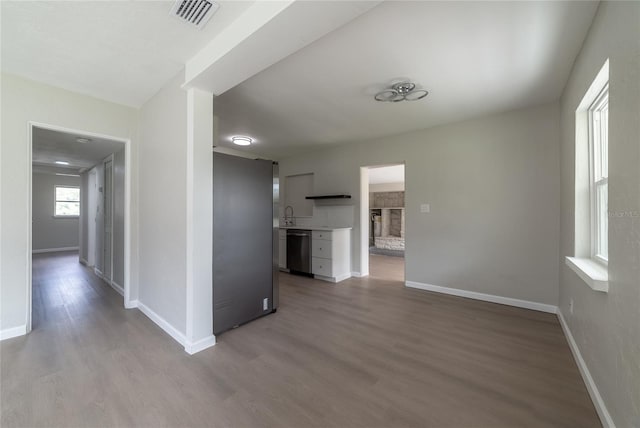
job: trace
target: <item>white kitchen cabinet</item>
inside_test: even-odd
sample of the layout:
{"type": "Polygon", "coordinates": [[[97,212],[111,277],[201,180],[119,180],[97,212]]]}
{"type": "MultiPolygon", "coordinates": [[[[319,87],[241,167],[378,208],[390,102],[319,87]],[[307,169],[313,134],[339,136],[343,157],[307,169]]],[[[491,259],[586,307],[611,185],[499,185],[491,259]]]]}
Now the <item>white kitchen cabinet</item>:
{"type": "Polygon", "coordinates": [[[324,230],[313,230],[312,233],[312,238],[315,240],[333,240],[332,233],[335,231],[331,230],[328,231],[324,230]]]}
{"type": "Polygon", "coordinates": [[[321,258],[330,259],[332,258],[332,242],[334,241],[328,240],[324,240],[312,238],[312,256],[321,258]]]}
{"type": "Polygon", "coordinates": [[[287,231],[284,229],[280,229],[279,232],[279,268],[283,270],[287,270],[287,250],[286,246],[287,242],[287,231]]]}
{"type": "Polygon", "coordinates": [[[329,231],[312,230],[312,272],[317,279],[333,282],[338,282],[351,277],[351,229],[337,229],[329,231]]]}

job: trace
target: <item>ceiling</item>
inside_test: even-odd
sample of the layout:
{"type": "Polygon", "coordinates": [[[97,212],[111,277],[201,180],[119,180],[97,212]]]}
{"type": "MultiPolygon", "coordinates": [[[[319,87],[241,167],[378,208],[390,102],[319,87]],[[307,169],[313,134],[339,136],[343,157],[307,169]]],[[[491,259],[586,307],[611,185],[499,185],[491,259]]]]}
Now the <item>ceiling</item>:
{"type": "Polygon", "coordinates": [[[370,167],[368,171],[369,173],[369,184],[376,184],[399,183],[404,183],[405,179],[405,167],[402,163],[401,165],[397,165],[376,167],[370,167]]]}
{"type": "Polygon", "coordinates": [[[174,1],[55,1],[1,1],[2,71],[106,100],[138,108],[159,90],[184,67],[185,63],[248,8],[254,1],[218,1],[220,7],[203,29],[197,29],[168,15],[174,1]]]}
{"type": "MultiPolygon", "coordinates": [[[[233,51],[249,45],[255,49],[241,58],[265,58],[271,50],[264,48],[264,31],[255,33],[262,43],[241,41],[234,47],[230,37],[242,35],[248,20],[264,30],[268,21],[285,33],[304,40],[290,49],[292,53],[215,98],[216,145],[229,147],[276,159],[330,145],[368,140],[558,100],[599,3],[590,1],[470,2],[392,1],[352,6],[352,14],[318,13],[318,1],[277,2],[221,1],[219,10],[201,31],[168,16],[173,1],[108,1],[96,2],[2,1],[1,5],[2,71],[115,102],[139,107],[189,63],[215,48],[233,51]],[[410,79],[431,93],[425,99],[413,102],[385,103],[373,101],[373,95],[395,79],[410,79]],[[316,31],[319,39],[290,24],[307,9],[317,21],[328,22],[316,31]],[[257,142],[247,149],[231,145],[231,135],[251,135],[257,142]],[[282,10],[278,19],[259,21],[269,5],[282,10]],[[323,29],[336,29],[327,34],[323,29]]],[[[236,57],[224,73],[231,74],[248,65],[236,57]]]]}
{"type": "Polygon", "coordinates": [[[34,172],[43,172],[54,173],[64,171],[71,173],[76,173],[84,169],[89,168],[99,163],[110,155],[119,151],[124,148],[124,143],[106,139],[93,137],[87,137],[81,134],[69,133],[34,127],[32,135],[32,159],[34,172]],[[60,166],[54,163],[58,160],[69,162],[69,166],[60,166]],[[83,137],[92,139],[86,143],[81,143],[76,140],[83,137]]]}
{"type": "Polygon", "coordinates": [[[230,136],[240,134],[255,137],[256,145],[239,150],[250,150],[277,158],[314,149],[324,145],[367,140],[554,101],[559,98],[598,6],[597,2],[452,2],[388,1],[252,77],[216,98],[214,107],[218,132],[216,144],[231,147],[230,136]],[[386,103],[373,101],[373,95],[393,80],[406,77],[431,92],[424,100],[412,102],[386,103]]]}

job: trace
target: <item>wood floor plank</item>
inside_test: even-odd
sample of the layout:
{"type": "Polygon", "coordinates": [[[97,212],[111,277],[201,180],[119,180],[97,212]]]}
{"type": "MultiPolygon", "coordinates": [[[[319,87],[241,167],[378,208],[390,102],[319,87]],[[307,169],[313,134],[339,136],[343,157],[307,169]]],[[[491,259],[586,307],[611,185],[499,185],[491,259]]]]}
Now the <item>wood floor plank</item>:
{"type": "Polygon", "coordinates": [[[354,278],[335,284],[281,273],[280,308],[275,313],[220,335],[216,346],[191,356],[138,310],[124,310],[121,296],[77,261],[77,253],[59,253],[33,256],[33,330],[29,335],[0,342],[0,425],[4,427],[164,427],[596,427],[600,424],[555,315],[406,288],[403,284],[404,264],[401,258],[371,255],[370,277],[354,278]]]}

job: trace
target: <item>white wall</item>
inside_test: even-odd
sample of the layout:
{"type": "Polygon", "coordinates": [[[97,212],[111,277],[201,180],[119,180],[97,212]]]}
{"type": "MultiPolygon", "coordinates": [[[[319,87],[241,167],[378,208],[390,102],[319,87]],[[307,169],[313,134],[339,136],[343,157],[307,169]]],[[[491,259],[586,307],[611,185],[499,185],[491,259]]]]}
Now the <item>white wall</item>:
{"type": "Polygon", "coordinates": [[[283,159],[280,163],[280,178],[295,174],[314,173],[315,194],[347,193],[352,195],[354,235],[352,257],[353,271],[360,270],[360,183],[360,167],[365,166],[406,162],[405,176],[406,236],[406,280],[467,290],[552,305],[556,305],[558,297],[559,173],[559,111],[557,102],[541,106],[372,141],[347,145],[283,159]],[[431,203],[431,214],[419,214],[420,203],[431,203]]]}
{"type": "Polygon", "coordinates": [[[184,76],[178,75],[140,109],[140,135],[138,175],[139,202],[139,261],[140,265],[139,282],[139,301],[161,317],[183,335],[186,330],[186,216],[187,117],[186,113],[187,93],[180,86],[184,76]]]}
{"type": "Polygon", "coordinates": [[[399,183],[387,183],[369,184],[369,193],[380,192],[388,192],[405,191],[405,186],[404,181],[399,183]]]}
{"type": "Polygon", "coordinates": [[[44,250],[60,248],[70,248],[79,246],[79,217],[69,218],[54,217],[55,186],[80,186],[80,177],[58,176],[53,174],[39,173],[34,173],[32,177],[32,250],[44,250]]]}
{"type": "Polygon", "coordinates": [[[213,249],[213,155],[212,151],[213,137],[213,95],[196,89],[192,89],[188,91],[187,103],[188,136],[187,147],[187,268],[187,308],[186,351],[192,353],[216,343],[213,334],[213,284],[212,271],[213,249]]]}
{"type": "MultiPolygon", "coordinates": [[[[1,78],[1,157],[1,208],[0,225],[1,241],[0,264],[0,329],[22,328],[27,322],[28,277],[29,245],[29,185],[31,180],[29,169],[31,162],[28,153],[29,146],[27,124],[32,121],[132,140],[132,153],[134,158],[138,110],[8,75],[2,73],[1,78]]],[[[136,284],[135,271],[132,271],[132,288],[136,284]]],[[[132,243],[132,252],[137,253],[135,239],[132,243]]],[[[132,219],[138,218],[132,211],[132,219]]]]}
{"type": "Polygon", "coordinates": [[[610,62],[609,115],[609,290],[607,294],[594,291],[563,263],[560,274],[560,309],[566,321],[613,422],[618,427],[640,426],[640,166],[640,2],[602,2],[572,72],[561,99],[562,185],[561,257],[574,255],[575,233],[574,223],[575,153],[575,111],[586,91],[608,57],[610,62]],[[571,299],[574,303],[574,314],[568,309],[571,299]]]}
{"type": "Polygon", "coordinates": [[[299,174],[301,175],[288,176],[284,177],[283,187],[286,191],[283,203],[285,209],[289,205],[293,211],[293,217],[313,217],[314,201],[306,199],[307,196],[313,195],[313,184],[314,178],[313,174],[299,174]]]}
{"type": "Polygon", "coordinates": [[[139,306],[177,340],[184,344],[187,352],[195,352],[216,343],[212,331],[212,186],[213,102],[212,95],[193,89],[187,91],[181,88],[184,75],[180,73],[141,108],[140,116],[140,141],[139,154],[141,161],[138,171],[140,226],[139,230],[140,250],[140,287],[139,306]]]}

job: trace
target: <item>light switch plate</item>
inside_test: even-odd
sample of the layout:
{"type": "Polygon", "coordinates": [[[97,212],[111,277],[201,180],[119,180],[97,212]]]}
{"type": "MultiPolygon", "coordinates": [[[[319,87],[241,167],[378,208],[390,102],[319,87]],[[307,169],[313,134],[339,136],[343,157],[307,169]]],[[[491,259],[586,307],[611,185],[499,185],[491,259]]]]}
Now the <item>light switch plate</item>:
{"type": "Polygon", "coordinates": [[[430,204],[421,204],[420,207],[420,212],[423,213],[429,213],[430,211],[430,204]]]}

